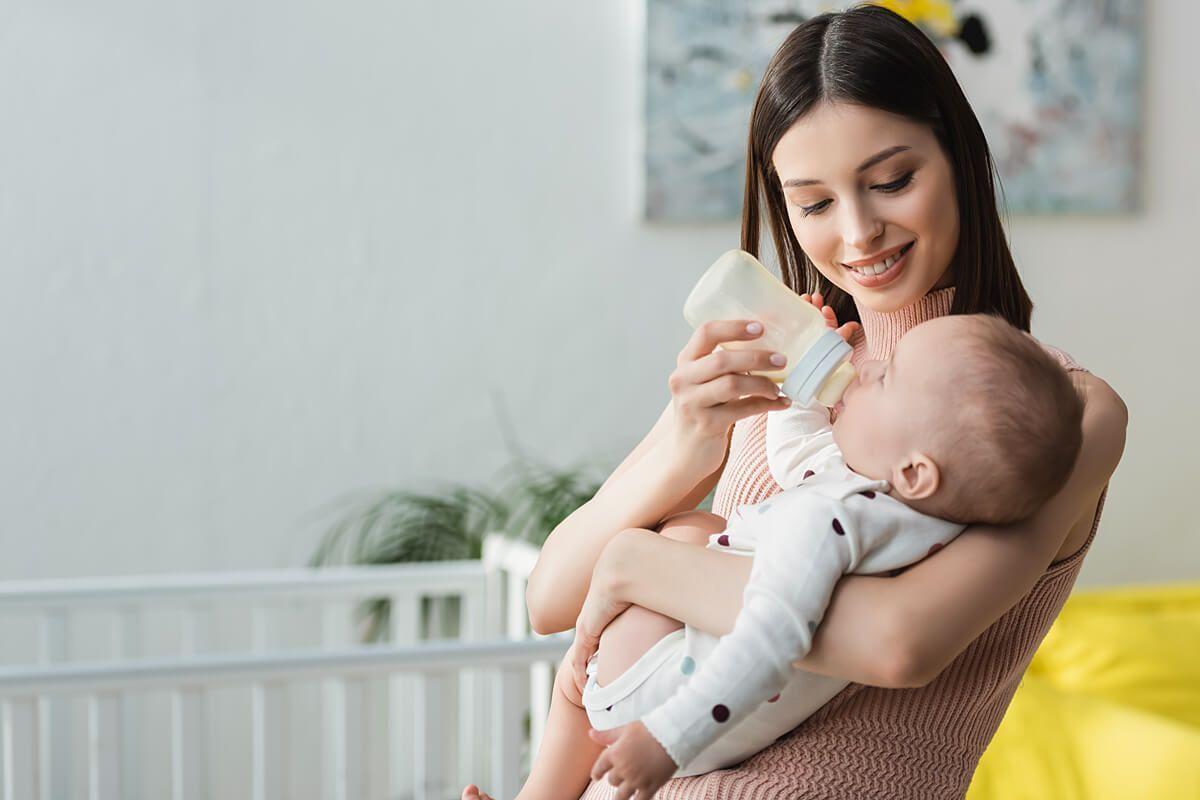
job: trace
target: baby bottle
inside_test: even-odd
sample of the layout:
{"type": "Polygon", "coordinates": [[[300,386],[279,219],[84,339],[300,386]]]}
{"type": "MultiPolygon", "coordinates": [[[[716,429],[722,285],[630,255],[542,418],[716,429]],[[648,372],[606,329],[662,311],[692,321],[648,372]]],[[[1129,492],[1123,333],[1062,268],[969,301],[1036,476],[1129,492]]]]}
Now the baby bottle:
{"type": "Polygon", "coordinates": [[[782,384],[783,392],[796,403],[807,404],[814,398],[827,407],[835,405],[856,374],[848,360],[853,350],[836,331],[828,327],[821,312],[789,289],[748,252],[734,249],[725,253],[702,275],[685,302],[684,317],[693,328],[713,319],[752,319],[762,322],[765,331],[754,340],[725,342],[718,346],[725,349],[767,349],[782,353],[787,357],[787,364],[783,369],[751,372],[782,384]]]}

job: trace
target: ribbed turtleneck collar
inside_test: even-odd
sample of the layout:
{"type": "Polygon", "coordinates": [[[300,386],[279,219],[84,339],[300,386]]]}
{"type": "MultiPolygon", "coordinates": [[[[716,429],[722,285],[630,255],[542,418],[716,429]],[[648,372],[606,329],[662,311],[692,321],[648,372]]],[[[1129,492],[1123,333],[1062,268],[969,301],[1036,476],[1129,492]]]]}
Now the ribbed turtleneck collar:
{"type": "Polygon", "coordinates": [[[882,313],[873,311],[855,302],[862,325],[862,333],[855,342],[853,361],[857,363],[866,359],[884,359],[890,357],[900,338],[909,330],[924,321],[949,314],[953,302],[954,286],[933,290],[911,305],[893,312],[882,313]]]}

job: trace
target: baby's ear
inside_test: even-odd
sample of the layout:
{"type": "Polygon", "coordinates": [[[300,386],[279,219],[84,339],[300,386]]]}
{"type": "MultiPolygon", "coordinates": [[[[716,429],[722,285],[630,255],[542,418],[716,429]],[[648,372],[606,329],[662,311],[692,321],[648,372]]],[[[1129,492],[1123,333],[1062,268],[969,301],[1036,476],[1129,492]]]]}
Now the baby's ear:
{"type": "Polygon", "coordinates": [[[936,463],[924,453],[914,451],[901,463],[895,467],[890,481],[894,489],[907,500],[920,500],[930,496],[936,492],[940,484],[940,471],[936,463]]]}

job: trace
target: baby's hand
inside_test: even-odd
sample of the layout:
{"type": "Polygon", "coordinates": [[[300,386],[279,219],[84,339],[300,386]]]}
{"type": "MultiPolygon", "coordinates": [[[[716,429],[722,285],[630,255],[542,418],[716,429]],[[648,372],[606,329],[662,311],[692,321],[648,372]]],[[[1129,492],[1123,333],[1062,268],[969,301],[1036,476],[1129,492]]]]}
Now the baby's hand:
{"type": "Polygon", "coordinates": [[[568,652],[569,656],[567,660],[571,667],[573,681],[582,697],[587,682],[586,665],[594,650],[593,648],[576,636],[571,645],[568,652]]]}
{"type": "Polygon", "coordinates": [[[853,320],[839,327],[837,320],[836,312],[829,306],[824,304],[824,299],[821,293],[817,292],[810,294],[802,294],[801,299],[809,303],[822,313],[828,327],[837,331],[848,344],[861,325],[853,320]]]}
{"type": "Polygon", "coordinates": [[[590,729],[589,736],[593,741],[606,746],[597,759],[590,773],[592,780],[598,781],[608,774],[607,783],[617,788],[616,797],[621,800],[651,798],[672,777],[678,766],[639,720],[620,727],[601,731],[590,729]]]}
{"type": "Polygon", "coordinates": [[[592,581],[574,628],[575,638],[572,645],[570,662],[575,681],[581,693],[586,682],[586,665],[589,658],[597,651],[601,634],[608,624],[630,606],[629,602],[620,601],[607,595],[601,583],[592,581]]]}

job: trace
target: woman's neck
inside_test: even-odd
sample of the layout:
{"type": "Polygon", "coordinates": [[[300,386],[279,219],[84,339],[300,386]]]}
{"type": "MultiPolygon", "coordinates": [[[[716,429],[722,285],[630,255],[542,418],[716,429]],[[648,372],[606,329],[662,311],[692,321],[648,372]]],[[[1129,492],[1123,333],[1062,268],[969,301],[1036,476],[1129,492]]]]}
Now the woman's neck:
{"type": "Polygon", "coordinates": [[[949,314],[953,302],[954,285],[941,289],[934,289],[914,303],[897,311],[882,313],[873,311],[855,301],[862,325],[862,333],[855,342],[854,361],[884,359],[890,357],[898,341],[908,330],[924,321],[949,314]]]}

